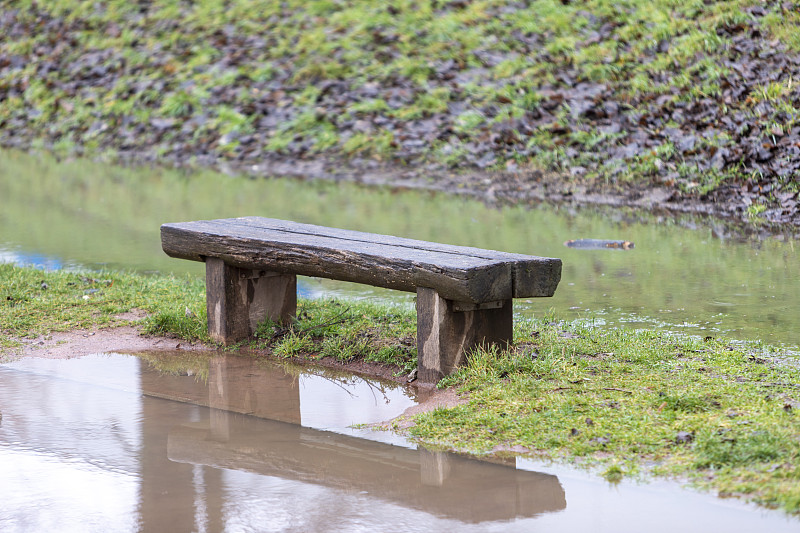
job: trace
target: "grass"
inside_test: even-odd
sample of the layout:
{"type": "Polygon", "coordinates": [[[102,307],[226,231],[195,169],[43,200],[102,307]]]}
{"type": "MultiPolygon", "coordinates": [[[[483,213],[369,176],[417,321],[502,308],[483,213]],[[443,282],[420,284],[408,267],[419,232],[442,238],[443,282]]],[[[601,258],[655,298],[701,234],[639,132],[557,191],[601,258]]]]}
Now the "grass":
{"type": "MultiPolygon", "coordinates": [[[[795,356],[767,346],[734,344],[722,339],[677,337],[657,332],[599,328],[582,323],[564,323],[546,317],[515,320],[514,345],[507,350],[490,349],[473,352],[467,366],[440,382],[440,387],[456,387],[468,400],[467,404],[416,415],[410,433],[423,444],[482,455],[520,445],[535,457],[590,467],[612,483],[627,477],[645,479],[651,475],[677,478],[703,489],[750,500],[794,514],[800,513],[800,367],[795,356]]],[[[207,342],[203,282],[195,278],[108,272],[51,272],[0,264],[0,345],[7,356],[19,348],[20,340],[66,330],[127,324],[118,315],[136,308],[149,313],[141,324],[145,332],[207,342]]],[[[298,358],[309,360],[330,357],[340,361],[369,361],[392,366],[398,373],[407,373],[416,366],[414,310],[359,301],[300,300],[296,321],[290,324],[262,323],[252,340],[230,349],[254,348],[280,359],[298,358]]]]}
{"type": "MultiPolygon", "coordinates": [[[[19,349],[24,341],[62,331],[126,325],[131,322],[118,316],[135,309],[148,314],[141,322],[144,334],[171,335],[184,339],[212,344],[207,332],[204,281],[195,277],[153,276],[112,271],[94,272],[45,271],[0,263],[0,346],[9,355],[19,349]]],[[[260,325],[253,341],[246,343],[247,347],[266,351],[279,358],[296,357],[318,359],[329,356],[343,362],[358,360],[395,366],[399,372],[408,373],[416,367],[415,324],[413,311],[401,307],[362,302],[347,305],[335,300],[302,300],[298,302],[297,321],[284,325],[267,322],[260,325]]]]}
{"type": "MultiPolygon", "coordinates": [[[[662,113],[649,107],[660,96],[676,103],[718,98],[737,56],[732,50],[732,34],[754,31],[791,53],[800,52],[800,42],[794,30],[800,14],[795,3],[763,3],[754,1],[650,0],[565,2],[544,0],[513,4],[500,0],[458,2],[395,0],[391,2],[308,0],[244,0],[193,2],[170,0],[145,5],[117,0],[102,2],[0,0],[0,10],[14,14],[13,37],[0,42],[0,57],[28,59],[0,70],[0,129],[21,123],[49,143],[96,152],[118,149],[121,130],[128,133],[125,144],[159,156],[171,152],[166,146],[183,129],[194,132],[190,148],[226,159],[240,159],[251,153],[360,156],[405,161],[403,127],[433,117],[441,124],[433,131],[423,131],[413,152],[415,162],[434,161],[457,169],[475,164],[464,145],[487,143],[496,124],[536,116],[554,93],[585,82],[610,88],[603,100],[613,100],[632,114],[662,113]],[[377,130],[366,132],[348,129],[355,120],[367,121],[377,130]],[[256,134],[248,148],[228,134],[256,134]],[[175,121],[166,133],[153,130],[166,119],[175,121]],[[70,46],[56,46],[67,34],[70,46]]],[[[498,152],[494,165],[499,168],[512,159],[522,166],[560,171],[581,165],[592,169],[586,176],[615,181],[617,174],[605,169],[606,149],[616,141],[597,134],[599,123],[590,119],[570,120],[570,136],[541,123],[498,152]]],[[[794,125],[798,117],[796,82],[784,75],[768,84],[755,80],[740,101],[726,102],[729,116],[741,111],[759,128],[771,120],[794,125]],[[765,101],[772,109],[767,114],[754,108],[765,101]]],[[[648,181],[663,168],[675,169],[683,162],[679,153],[642,154],[625,158],[623,181],[648,181]]],[[[694,176],[699,192],[715,188],[722,179],[748,179],[748,170],[731,167],[729,173],[701,172],[694,176]]],[[[556,118],[572,112],[567,98],[548,111],[556,118]]]]}
{"type": "Polygon", "coordinates": [[[547,320],[520,324],[515,348],[508,353],[481,351],[475,354],[468,365],[441,384],[456,387],[469,397],[468,404],[449,409],[440,409],[418,416],[411,433],[424,442],[473,453],[486,453],[509,446],[522,446],[540,458],[575,463],[596,469],[612,481],[626,477],[665,476],[683,479],[700,488],[741,497],[794,513],[800,512],[800,375],[797,364],[778,363],[768,347],[732,345],[723,340],[678,338],[649,331],[606,330],[574,324],[557,324],[547,320]]]}
{"type": "Polygon", "coordinates": [[[118,316],[135,309],[151,314],[145,321],[146,331],[152,333],[169,331],[187,339],[205,341],[209,340],[204,323],[205,305],[202,298],[204,287],[203,281],[192,277],[150,276],[120,272],[79,272],[59,271],[49,272],[0,263],[0,346],[11,351],[19,347],[22,339],[31,339],[57,332],[129,324],[118,316]]]}
{"type": "Polygon", "coordinates": [[[319,300],[300,300],[298,306],[297,321],[289,325],[276,324],[268,321],[260,326],[256,333],[256,340],[250,345],[255,348],[270,349],[277,357],[289,357],[305,355],[315,359],[330,357],[343,362],[358,360],[395,366],[400,371],[408,373],[416,367],[415,322],[414,311],[404,308],[367,302],[344,302],[323,299],[319,300]]]}

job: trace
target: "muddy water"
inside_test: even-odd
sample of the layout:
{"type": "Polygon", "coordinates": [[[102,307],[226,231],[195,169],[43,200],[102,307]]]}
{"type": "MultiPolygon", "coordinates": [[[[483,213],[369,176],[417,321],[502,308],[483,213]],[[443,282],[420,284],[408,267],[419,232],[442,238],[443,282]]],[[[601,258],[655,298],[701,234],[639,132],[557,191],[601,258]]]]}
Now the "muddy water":
{"type": "MultiPolygon", "coordinates": [[[[62,162],[10,152],[0,152],[0,259],[52,268],[75,266],[202,272],[199,264],[167,258],[160,249],[159,226],[163,222],[252,215],[257,215],[478,247],[563,258],[563,279],[554,298],[514,302],[517,313],[542,315],[552,309],[559,318],[592,320],[599,324],[630,327],[652,327],[701,335],[723,335],[736,339],[755,339],[797,346],[800,327],[800,282],[798,252],[791,237],[781,236],[758,240],[732,239],[722,227],[686,219],[651,218],[636,223],[625,210],[576,210],[549,206],[491,209],[476,201],[426,192],[377,190],[349,184],[324,184],[285,180],[249,180],[202,172],[186,174],[156,169],[128,169],[87,162],[62,162]],[[634,241],[633,250],[592,250],[567,248],[564,241],[589,238],[634,241]]],[[[411,302],[408,294],[326,281],[304,279],[300,286],[305,295],[340,294],[354,297],[379,297],[411,302]]]]}
{"type": "Polygon", "coordinates": [[[175,354],[100,354],[71,360],[29,359],[0,366],[0,532],[248,531],[349,532],[368,531],[729,531],[796,531],[800,523],[772,512],[685,491],[668,484],[610,486],[586,474],[554,469],[520,459],[481,461],[420,448],[390,433],[351,427],[388,420],[419,400],[413,392],[395,385],[223,355],[211,357],[175,354]]]}

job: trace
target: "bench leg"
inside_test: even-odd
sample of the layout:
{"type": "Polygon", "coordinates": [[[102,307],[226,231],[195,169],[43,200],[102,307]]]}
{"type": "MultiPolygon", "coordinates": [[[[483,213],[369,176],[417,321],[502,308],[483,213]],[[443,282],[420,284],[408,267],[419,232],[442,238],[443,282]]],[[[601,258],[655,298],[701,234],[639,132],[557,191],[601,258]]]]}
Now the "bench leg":
{"type": "Polygon", "coordinates": [[[232,344],[246,339],[253,335],[258,324],[268,318],[277,322],[284,322],[295,316],[297,304],[296,289],[296,276],[238,268],[226,264],[220,258],[206,258],[206,287],[208,326],[209,333],[213,340],[226,344],[232,344]]]}
{"type": "Polygon", "coordinates": [[[436,382],[453,371],[457,367],[465,362],[468,352],[477,346],[497,344],[505,347],[512,341],[513,305],[511,299],[499,302],[496,308],[482,309],[444,299],[434,289],[424,288],[417,288],[417,317],[418,379],[424,382],[436,382]]]}

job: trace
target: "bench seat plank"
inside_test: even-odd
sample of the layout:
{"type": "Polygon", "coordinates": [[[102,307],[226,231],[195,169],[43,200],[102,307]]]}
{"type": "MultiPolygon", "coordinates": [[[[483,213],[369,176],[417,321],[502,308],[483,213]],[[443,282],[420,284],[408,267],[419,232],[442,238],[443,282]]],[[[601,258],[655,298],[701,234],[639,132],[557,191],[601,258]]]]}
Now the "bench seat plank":
{"type": "Polygon", "coordinates": [[[517,297],[552,296],[560,279],[561,263],[560,259],[546,258],[435,243],[258,217],[238,218],[168,224],[162,225],[162,245],[165,252],[172,257],[202,261],[207,257],[216,257],[231,265],[246,268],[336,279],[413,292],[419,287],[434,288],[444,298],[478,304],[517,297]]]}

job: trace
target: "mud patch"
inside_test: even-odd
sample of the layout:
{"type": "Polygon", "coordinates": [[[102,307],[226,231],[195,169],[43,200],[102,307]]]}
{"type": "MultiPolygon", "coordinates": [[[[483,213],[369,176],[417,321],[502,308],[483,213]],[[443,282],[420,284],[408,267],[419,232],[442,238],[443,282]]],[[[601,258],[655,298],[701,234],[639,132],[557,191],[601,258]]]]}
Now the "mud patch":
{"type": "Polygon", "coordinates": [[[438,408],[450,408],[462,405],[468,402],[468,398],[464,396],[459,395],[455,389],[450,388],[442,390],[436,389],[431,389],[429,395],[421,397],[419,403],[408,408],[400,415],[389,421],[376,424],[373,426],[380,429],[392,429],[398,431],[406,430],[415,425],[413,417],[419,414],[431,411],[438,408]]]}
{"type": "MultiPolygon", "coordinates": [[[[132,354],[148,351],[166,352],[175,351],[216,351],[217,347],[197,342],[193,343],[174,337],[145,335],[134,325],[53,333],[33,339],[15,339],[23,346],[2,352],[5,361],[27,358],[68,359],[99,353],[121,353],[132,354]]],[[[375,424],[375,427],[405,429],[414,424],[408,419],[419,413],[429,411],[439,407],[452,407],[468,401],[451,389],[437,390],[434,384],[422,383],[418,381],[408,384],[406,374],[398,367],[360,360],[340,361],[331,356],[316,360],[312,354],[288,359],[274,357],[271,351],[245,348],[230,353],[258,358],[288,361],[296,364],[316,366],[349,373],[366,378],[376,378],[402,384],[415,390],[420,403],[407,409],[402,415],[390,421],[375,424]]],[[[116,318],[130,320],[144,318],[144,312],[134,310],[116,318]]]]}
{"type": "Polygon", "coordinates": [[[16,339],[22,344],[22,348],[14,352],[3,354],[12,359],[31,357],[59,359],[66,359],[84,356],[89,354],[114,352],[121,353],[129,353],[147,350],[209,350],[210,348],[201,344],[193,344],[180,339],[154,336],[144,336],[135,326],[121,326],[121,327],[90,330],[80,330],[53,333],[34,339],[16,339]]]}
{"type": "Polygon", "coordinates": [[[116,315],[114,318],[118,320],[123,321],[133,322],[141,320],[147,317],[148,313],[146,311],[139,309],[135,308],[124,313],[116,315]]]}
{"type": "Polygon", "coordinates": [[[520,445],[499,445],[494,447],[490,453],[502,455],[509,454],[517,455],[522,454],[527,454],[529,455],[534,453],[534,450],[520,445]]]}

